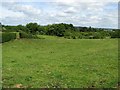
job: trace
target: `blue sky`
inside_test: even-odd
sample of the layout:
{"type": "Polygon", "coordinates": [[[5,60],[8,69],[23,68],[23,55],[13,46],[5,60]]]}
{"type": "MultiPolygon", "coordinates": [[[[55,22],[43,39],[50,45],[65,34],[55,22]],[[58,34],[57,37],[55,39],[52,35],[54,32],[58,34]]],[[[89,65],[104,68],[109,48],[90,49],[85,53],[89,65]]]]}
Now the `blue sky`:
{"type": "Polygon", "coordinates": [[[106,28],[118,28],[118,4],[117,0],[116,0],[113,2],[109,0],[108,0],[105,2],[102,0],[99,2],[96,0],[88,2],[86,1],[85,0],[80,2],[80,0],[70,0],[62,1],[62,2],[59,0],[38,0],[26,0],[26,2],[25,2],[22,0],[13,0],[9,1],[5,0],[0,2],[2,2],[2,5],[0,5],[0,11],[3,13],[0,13],[0,22],[2,22],[2,24],[9,25],[15,25],[22,24],[24,25],[30,22],[36,22],[41,25],[45,25],[55,23],[71,23],[76,26],[88,26],[106,28]]]}

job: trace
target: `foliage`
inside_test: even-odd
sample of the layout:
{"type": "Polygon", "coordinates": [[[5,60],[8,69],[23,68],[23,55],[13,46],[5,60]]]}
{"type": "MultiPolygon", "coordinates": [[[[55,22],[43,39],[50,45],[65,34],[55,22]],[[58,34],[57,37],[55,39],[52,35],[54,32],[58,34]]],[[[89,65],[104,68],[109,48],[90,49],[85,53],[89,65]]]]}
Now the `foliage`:
{"type": "Polygon", "coordinates": [[[0,40],[0,43],[3,42],[1,43],[5,42],[15,39],[16,39],[16,33],[15,33],[4,32],[0,34],[0,38],[2,35],[2,40],[0,40]]]}
{"type": "Polygon", "coordinates": [[[29,33],[29,34],[25,32],[21,31],[19,31],[20,33],[19,32],[20,38],[27,38],[31,39],[30,38],[38,39],[40,38],[35,35],[33,35],[29,33]]]}
{"type": "Polygon", "coordinates": [[[22,25],[18,25],[18,27],[17,25],[18,31],[22,31],[27,33],[31,32],[30,31],[27,27],[22,25]]]}
{"type": "Polygon", "coordinates": [[[25,26],[29,29],[30,33],[35,34],[36,32],[37,30],[38,32],[38,27],[39,27],[37,23],[29,23],[25,26]]]}
{"type": "Polygon", "coordinates": [[[6,30],[3,31],[6,32],[17,32],[22,31],[28,33],[26,34],[43,35],[48,35],[62,37],[70,39],[101,39],[110,37],[113,38],[120,38],[120,35],[118,34],[120,30],[115,29],[111,30],[104,29],[100,28],[86,27],[76,27],[71,24],[60,23],[58,24],[50,24],[46,26],[42,26],[37,24],[38,23],[31,23],[33,22],[26,24],[26,26],[21,25],[15,26],[4,26],[6,30]]]}
{"type": "Polygon", "coordinates": [[[46,27],[47,33],[47,35],[52,35],[61,36],[59,37],[64,36],[64,33],[66,29],[72,29],[73,31],[73,27],[74,28],[72,24],[66,24],[60,23],[62,24],[55,24],[49,25],[46,27]]]}
{"type": "Polygon", "coordinates": [[[120,30],[115,30],[111,33],[109,34],[111,34],[111,38],[120,38],[120,30]]]}
{"type": "Polygon", "coordinates": [[[16,32],[20,29],[16,26],[7,26],[9,25],[3,27],[5,27],[7,29],[3,32],[16,32]]]}

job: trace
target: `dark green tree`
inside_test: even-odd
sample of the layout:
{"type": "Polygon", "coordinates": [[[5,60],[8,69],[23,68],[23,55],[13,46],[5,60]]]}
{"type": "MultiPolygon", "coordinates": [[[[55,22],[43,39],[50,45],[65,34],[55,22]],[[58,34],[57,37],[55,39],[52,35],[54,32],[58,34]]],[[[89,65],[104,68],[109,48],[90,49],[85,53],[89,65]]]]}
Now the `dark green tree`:
{"type": "Polygon", "coordinates": [[[34,34],[37,33],[35,32],[39,30],[38,29],[39,25],[36,23],[29,23],[25,26],[29,29],[30,33],[34,34]]]}

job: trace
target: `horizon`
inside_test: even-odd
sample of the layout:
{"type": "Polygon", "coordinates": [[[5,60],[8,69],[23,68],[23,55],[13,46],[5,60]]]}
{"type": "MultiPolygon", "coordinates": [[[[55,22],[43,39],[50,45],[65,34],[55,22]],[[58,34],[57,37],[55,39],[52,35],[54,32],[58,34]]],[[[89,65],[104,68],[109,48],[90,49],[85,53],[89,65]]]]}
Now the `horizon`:
{"type": "Polygon", "coordinates": [[[65,2],[27,2],[6,2],[2,1],[2,5],[0,6],[0,10],[4,13],[1,13],[0,18],[1,23],[5,25],[17,25],[22,24],[20,25],[25,25],[30,22],[35,22],[39,24],[40,25],[56,24],[61,23],[73,24],[75,26],[88,27],[90,26],[96,28],[111,28],[118,29],[118,3],[116,2],[74,2],[74,0],[65,2]]]}
{"type": "MultiPolygon", "coordinates": [[[[71,23],[62,23],[65,24],[71,24],[75,27],[85,27],[90,28],[88,27],[95,28],[101,29],[99,28],[104,29],[119,29],[117,28],[111,28],[107,27],[109,28],[102,27],[98,27],[86,26],[76,26],[71,23]]],[[[1,25],[8,26],[18,26],[19,25],[26,26],[26,24],[25,25],[21,24],[15,25],[6,25],[1,23],[1,25]]],[[[52,25],[53,24],[41,25],[37,23],[39,25],[42,26],[52,25]]],[[[31,22],[27,23],[27,24],[31,23],[35,23],[37,22],[31,22]]],[[[55,24],[62,24],[60,23],[52,23],[55,24]]]]}

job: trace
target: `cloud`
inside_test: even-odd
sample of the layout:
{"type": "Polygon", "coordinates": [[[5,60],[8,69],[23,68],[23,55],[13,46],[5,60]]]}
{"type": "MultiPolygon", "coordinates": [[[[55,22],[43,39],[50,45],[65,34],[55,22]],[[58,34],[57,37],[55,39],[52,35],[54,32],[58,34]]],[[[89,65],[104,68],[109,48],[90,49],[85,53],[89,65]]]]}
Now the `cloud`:
{"type": "Polygon", "coordinates": [[[39,9],[37,9],[30,5],[18,5],[20,6],[16,6],[12,8],[12,10],[20,12],[23,12],[24,14],[31,15],[37,15],[41,14],[41,10],[39,9]]]}
{"type": "Polygon", "coordinates": [[[19,3],[14,2],[10,3],[12,2],[7,2],[2,4],[3,7],[7,7],[7,9],[15,12],[21,12],[25,14],[30,16],[34,15],[38,15],[41,14],[42,10],[40,9],[35,8],[31,5],[23,5],[25,4],[21,5],[20,1],[19,3]]]}
{"type": "Polygon", "coordinates": [[[0,13],[0,20],[3,20],[4,22],[4,19],[9,18],[21,18],[21,19],[26,17],[24,13],[20,12],[15,12],[11,10],[5,9],[7,8],[0,7],[0,11],[3,13],[0,13]]]}
{"type": "MultiPolygon", "coordinates": [[[[94,2],[90,1],[91,2],[87,2],[76,0],[65,0],[61,2],[61,0],[56,0],[58,1],[51,0],[54,2],[42,2],[30,3],[32,0],[29,2],[17,2],[13,0],[13,2],[3,2],[1,8],[0,6],[0,11],[2,7],[2,9],[3,14],[1,15],[0,20],[2,20],[3,23],[7,24],[25,24],[29,22],[37,22],[43,25],[55,23],[71,23],[77,26],[85,26],[102,27],[110,27],[117,28],[117,20],[118,16],[117,11],[117,3],[115,2],[107,2],[108,0],[105,2],[97,2],[97,0],[94,0],[94,2]],[[11,20],[11,23],[10,22],[11,20]]],[[[118,0],[114,0],[116,1],[118,0]]]]}
{"type": "Polygon", "coordinates": [[[78,11],[73,7],[69,7],[68,9],[63,12],[68,13],[73,13],[78,11]]]}
{"type": "Polygon", "coordinates": [[[24,4],[20,2],[2,2],[2,7],[1,5],[0,9],[2,12],[0,16],[1,16],[0,19],[3,23],[7,23],[11,21],[12,23],[9,24],[15,24],[15,25],[19,23],[22,24],[24,24],[31,21],[32,22],[33,21],[38,22],[39,17],[42,15],[42,10],[40,8],[36,8],[32,5],[30,5],[27,3],[24,4]]]}

